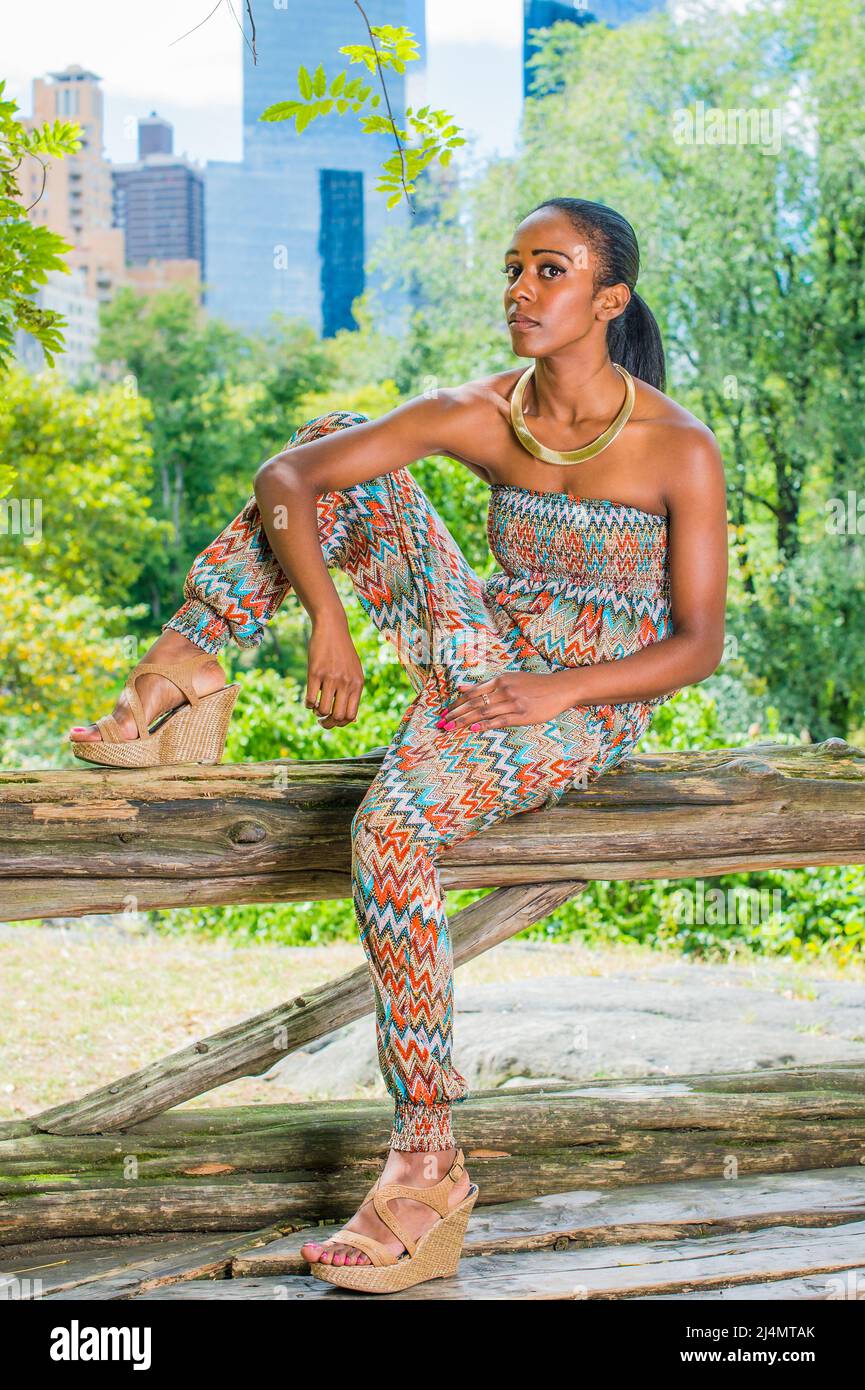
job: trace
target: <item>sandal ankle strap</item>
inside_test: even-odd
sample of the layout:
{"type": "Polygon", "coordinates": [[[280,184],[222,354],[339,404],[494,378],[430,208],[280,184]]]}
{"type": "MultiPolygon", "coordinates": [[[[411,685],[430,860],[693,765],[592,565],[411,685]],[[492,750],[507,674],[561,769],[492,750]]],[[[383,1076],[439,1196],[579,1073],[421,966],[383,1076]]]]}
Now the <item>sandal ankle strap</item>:
{"type": "Polygon", "coordinates": [[[411,1256],[417,1243],[386,1204],[391,1199],[401,1197],[422,1202],[435,1210],[440,1219],[447,1217],[450,1211],[448,1199],[452,1186],[456,1185],[464,1170],[464,1153],[460,1148],[449,1170],[435,1186],[425,1188],[396,1183],[384,1183],[372,1192],[372,1200],[379,1217],[402,1243],[411,1256]]]}
{"type": "Polygon", "coordinates": [[[136,723],[140,740],[146,740],[150,738],[149,726],[136,687],[136,681],[142,675],[152,673],[166,678],[174,684],[192,707],[198,706],[200,699],[193,688],[192,679],[195,670],[201,663],[200,659],[194,657],[180,663],[170,664],[139,662],[127,678],[124,688],[136,723]]]}

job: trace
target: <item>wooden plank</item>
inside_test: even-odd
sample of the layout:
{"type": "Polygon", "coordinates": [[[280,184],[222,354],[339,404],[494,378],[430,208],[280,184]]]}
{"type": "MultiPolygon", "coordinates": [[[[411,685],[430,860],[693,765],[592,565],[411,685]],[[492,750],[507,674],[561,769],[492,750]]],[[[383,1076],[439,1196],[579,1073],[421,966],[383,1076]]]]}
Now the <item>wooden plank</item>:
{"type": "MultiPolygon", "coordinates": [[[[588,1190],[551,1194],[533,1199],[474,1209],[466,1237],[463,1258],[532,1250],[670,1240],[690,1236],[757,1229],[775,1225],[826,1227],[865,1218],[865,1182],[861,1168],[851,1166],[844,1169],[762,1175],[721,1183],[709,1179],[692,1182],[634,1185],[611,1192],[588,1190]]],[[[340,1229],[340,1223],[319,1227],[306,1227],[238,1255],[232,1260],[231,1277],[252,1277],[282,1274],[303,1274],[308,1267],[299,1250],[309,1240],[325,1241],[340,1229]]]]}
{"type": "Polygon", "coordinates": [[[737,1284],[729,1288],[704,1289],[672,1294],[648,1294],[635,1296],[631,1301],[703,1301],[707,1300],[742,1301],[865,1301],[865,1264],[858,1268],[791,1279],[748,1284],[737,1284]]]}
{"type": "MultiPolygon", "coordinates": [[[[374,1002],[368,967],[364,965],[340,978],[190,1045],[78,1099],[46,1110],[33,1117],[34,1128],[56,1134],[85,1134],[125,1129],[242,1076],[257,1075],[270,1069],[279,1058],[374,1010],[374,1002]]],[[[538,884],[498,889],[453,915],[451,926],[455,967],[463,964],[543,918],[585,889],[585,881],[565,881],[552,885],[538,884]]]]}
{"type": "MultiPolygon", "coordinates": [[[[456,1277],[428,1282],[388,1298],[419,1301],[616,1299],[656,1293],[678,1293],[832,1274],[861,1268],[865,1241],[865,1220],[817,1231],[781,1227],[701,1239],[479,1257],[462,1260],[456,1277]]],[[[264,1300],[327,1297],[350,1299],[373,1297],[335,1288],[307,1276],[275,1276],[214,1281],[186,1281],[140,1295],[141,1300],[165,1299],[180,1300],[199,1299],[264,1300]]]]}
{"type": "Polygon", "coordinates": [[[179,1280],[230,1277],[233,1259],[261,1244],[268,1245],[286,1230],[283,1224],[244,1234],[221,1232],[208,1237],[172,1234],[156,1239],[93,1238],[71,1242],[42,1242],[4,1252],[0,1277],[0,1290],[4,1282],[40,1280],[41,1294],[75,1291],[81,1301],[125,1298],[179,1280]]]}
{"type": "MultiPolygon", "coordinates": [[[[190,903],[261,902],[350,896],[350,821],[382,760],[377,751],[354,759],[140,769],[99,769],[0,773],[0,920],[122,910],[131,895],[140,909],[190,903]]],[[[639,879],[707,876],[735,870],[865,862],[865,752],[839,739],[812,746],[774,745],[637,755],[584,789],[570,791],[556,807],[519,815],[443,851],[440,870],[443,888],[500,886],[564,879],[639,879]]]]}

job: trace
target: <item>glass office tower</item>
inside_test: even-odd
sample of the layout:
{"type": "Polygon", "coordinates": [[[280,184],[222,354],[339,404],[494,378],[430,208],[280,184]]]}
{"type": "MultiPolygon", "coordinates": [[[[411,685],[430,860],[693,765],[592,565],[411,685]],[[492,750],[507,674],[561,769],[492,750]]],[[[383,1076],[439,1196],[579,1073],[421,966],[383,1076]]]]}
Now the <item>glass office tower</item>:
{"type": "MultiPolygon", "coordinates": [[[[248,16],[244,14],[243,159],[239,162],[212,162],[207,165],[205,218],[208,261],[205,301],[209,311],[246,330],[264,329],[274,311],[306,319],[323,337],[354,326],[350,302],[366,288],[365,266],[370,250],[384,229],[407,222],[411,215],[404,201],[388,212],[385,197],[375,189],[382,161],[396,149],[392,136],[364,134],[353,112],[317,118],[299,135],[292,120],[272,123],[259,120],[265,107],[297,97],[296,71],[302,63],[311,74],[320,61],[329,81],[348,64],[338,47],[351,43],[368,44],[369,37],[359,11],[342,0],[321,0],[312,8],[285,1],[255,8],[257,62],[253,62],[248,16]]],[[[375,23],[409,26],[425,51],[424,0],[376,0],[375,23]]],[[[403,122],[406,102],[415,106],[423,103],[423,75],[418,62],[404,75],[385,69],[392,112],[398,124],[403,122]]],[[[396,289],[381,293],[382,307],[398,322],[405,309],[404,295],[396,289]]],[[[379,77],[357,63],[348,70],[381,91],[379,77]]],[[[378,111],[387,114],[383,98],[378,111]]]]}

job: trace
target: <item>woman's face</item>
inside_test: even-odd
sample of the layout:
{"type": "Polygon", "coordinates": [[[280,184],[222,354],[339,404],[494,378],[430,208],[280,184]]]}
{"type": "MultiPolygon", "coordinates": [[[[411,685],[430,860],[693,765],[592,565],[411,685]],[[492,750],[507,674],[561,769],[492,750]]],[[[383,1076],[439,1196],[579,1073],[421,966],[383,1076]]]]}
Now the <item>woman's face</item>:
{"type": "Polygon", "coordinates": [[[593,334],[603,337],[606,332],[606,321],[624,310],[630,294],[624,284],[606,288],[592,295],[596,263],[594,252],[566,215],[555,209],[541,209],[521,222],[504,257],[505,292],[504,307],[515,355],[537,357],[552,353],[593,334]]]}

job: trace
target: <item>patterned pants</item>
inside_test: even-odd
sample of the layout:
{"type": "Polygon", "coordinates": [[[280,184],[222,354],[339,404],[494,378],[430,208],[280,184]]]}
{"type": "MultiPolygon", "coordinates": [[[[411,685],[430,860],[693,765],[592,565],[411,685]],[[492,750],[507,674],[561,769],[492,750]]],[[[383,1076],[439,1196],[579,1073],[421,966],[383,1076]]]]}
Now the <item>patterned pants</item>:
{"type": "MultiPolygon", "coordinates": [[[[319,532],[325,561],[347,573],[368,616],[396,649],[416,691],[351,824],[353,905],[374,988],[377,1048],[382,1074],[395,1106],[391,1146],[407,1151],[434,1151],[454,1147],[450,1106],[467,1098],[469,1087],[452,1063],[453,955],[437,864],[441,850],[515,814],[553,805],[576,781],[594,779],[611,762],[611,707],[583,707],[542,724],[471,732],[435,728],[460,682],[483,681],[504,670],[547,672],[549,665],[501,621],[484,600],[483,585],[408,468],[318,498],[319,532]]],[[[196,558],[185,581],[183,606],[167,625],[212,654],[232,639],[242,646],[256,646],[290,587],[269,546],[254,497],[228,527],[196,558]]],[[[307,422],[292,435],[288,448],[367,419],[363,414],[333,412],[307,422]]]]}

